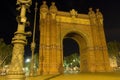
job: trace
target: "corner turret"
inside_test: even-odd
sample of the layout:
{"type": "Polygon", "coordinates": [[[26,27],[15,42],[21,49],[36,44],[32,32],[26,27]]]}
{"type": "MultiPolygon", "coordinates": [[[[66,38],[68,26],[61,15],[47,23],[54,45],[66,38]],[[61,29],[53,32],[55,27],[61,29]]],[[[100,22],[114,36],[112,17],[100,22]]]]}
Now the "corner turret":
{"type": "Polygon", "coordinates": [[[52,2],[50,8],[50,13],[54,13],[54,15],[57,11],[57,7],[55,6],[55,2],[52,2]]]}
{"type": "Polygon", "coordinates": [[[43,3],[40,8],[40,17],[41,15],[40,19],[43,18],[45,18],[48,12],[48,7],[45,0],[44,2],[43,0],[43,3]]]}
{"type": "Polygon", "coordinates": [[[103,24],[103,16],[101,12],[100,13],[99,9],[96,9],[96,16],[98,20],[99,23],[102,24],[103,24]]]}
{"type": "Polygon", "coordinates": [[[55,19],[57,11],[57,7],[55,6],[55,2],[50,3],[52,4],[50,7],[50,13],[52,17],[52,19],[55,19]]]}

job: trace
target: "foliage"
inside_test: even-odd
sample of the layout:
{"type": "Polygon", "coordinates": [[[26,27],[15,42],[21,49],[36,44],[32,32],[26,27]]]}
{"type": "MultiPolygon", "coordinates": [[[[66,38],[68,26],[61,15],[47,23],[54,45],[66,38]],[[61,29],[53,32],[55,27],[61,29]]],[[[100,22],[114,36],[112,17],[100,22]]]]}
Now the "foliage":
{"type": "MultiPolygon", "coordinates": [[[[34,69],[35,71],[38,67],[39,63],[39,56],[38,55],[40,54],[36,53],[34,55],[34,63],[35,67],[34,69]]],[[[30,62],[26,62],[26,60],[25,60],[24,67],[25,67],[29,68],[27,69],[30,70],[31,63],[31,57],[30,56],[25,59],[29,59],[30,59],[30,62]]]]}
{"type": "Polygon", "coordinates": [[[107,47],[108,45],[108,51],[109,55],[111,58],[116,57],[117,65],[120,66],[120,42],[114,41],[110,41],[112,42],[108,42],[107,47]]]}
{"type": "Polygon", "coordinates": [[[2,38],[0,38],[0,58],[1,64],[0,65],[7,64],[9,64],[12,56],[11,53],[12,55],[12,49],[13,47],[10,43],[9,45],[5,44],[4,39],[2,38]]]}
{"type": "Polygon", "coordinates": [[[34,58],[34,62],[37,68],[38,68],[39,62],[39,53],[35,53],[34,58]]]}
{"type": "Polygon", "coordinates": [[[116,41],[110,41],[112,42],[108,42],[107,47],[108,45],[108,52],[110,57],[114,56],[118,56],[119,55],[120,47],[120,43],[116,41]]]}
{"type": "Polygon", "coordinates": [[[69,55],[71,56],[64,57],[64,67],[68,66],[72,66],[73,67],[78,66],[79,68],[80,64],[80,59],[79,54],[75,53],[73,54],[69,55]]]}

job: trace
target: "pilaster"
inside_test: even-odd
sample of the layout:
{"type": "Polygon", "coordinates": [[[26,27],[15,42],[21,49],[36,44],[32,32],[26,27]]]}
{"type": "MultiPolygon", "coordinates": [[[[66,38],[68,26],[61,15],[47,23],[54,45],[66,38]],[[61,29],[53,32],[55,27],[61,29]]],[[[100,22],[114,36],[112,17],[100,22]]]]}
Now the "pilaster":
{"type": "Polygon", "coordinates": [[[39,67],[38,74],[47,74],[48,72],[48,67],[47,69],[48,65],[47,63],[46,63],[48,59],[49,56],[45,56],[47,55],[46,52],[47,46],[46,39],[47,41],[46,36],[47,33],[46,33],[48,22],[47,24],[48,18],[47,20],[48,16],[48,6],[47,6],[45,1],[43,1],[43,4],[40,8],[40,47],[39,51],[40,49],[39,53],[40,51],[39,60],[39,67]]]}
{"type": "Polygon", "coordinates": [[[95,67],[96,70],[94,71],[99,72],[103,72],[104,71],[104,67],[103,54],[101,50],[101,47],[100,36],[98,32],[99,32],[98,26],[96,25],[98,25],[96,21],[96,16],[94,12],[94,10],[93,12],[91,7],[89,10],[89,14],[91,23],[91,27],[93,39],[94,49],[95,58],[96,64],[95,63],[96,69],[95,67]]]}
{"type": "Polygon", "coordinates": [[[57,32],[56,21],[56,17],[57,9],[54,2],[52,2],[52,5],[50,7],[50,24],[51,34],[50,32],[51,36],[50,38],[51,52],[50,50],[51,55],[50,62],[51,62],[50,67],[50,73],[53,74],[58,73],[58,69],[57,58],[57,53],[56,55],[57,51],[57,32]]]}
{"type": "Polygon", "coordinates": [[[104,61],[105,71],[109,71],[107,72],[111,71],[109,59],[107,48],[105,36],[103,24],[103,16],[101,12],[100,13],[99,9],[96,9],[96,14],[98,26],[100,39],[101,45],[101,50],[103,54],[104,61]]]}

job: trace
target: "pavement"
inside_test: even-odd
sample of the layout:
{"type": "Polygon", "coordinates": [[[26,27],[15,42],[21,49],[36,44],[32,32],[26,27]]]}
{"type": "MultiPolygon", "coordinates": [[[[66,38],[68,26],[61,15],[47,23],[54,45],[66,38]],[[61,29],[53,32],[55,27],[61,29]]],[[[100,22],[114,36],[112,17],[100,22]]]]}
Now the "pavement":
{"type": "Polygon", "coordinates": [[[77,74],[64,74],[50,75],[39,76],[33,77],[29,77],[29,79],[27,80],[120,80],[120,73],[81,73],[77,74]]]}
{"type": "MultiPolygon", "coordinates": [[[[26,79],[24,80],[120,80],[120,72],[112,73],[106,73],[100,72],[102,73],[86,73],[72,74],[63,74],[49,75],[36,76],[32,77],[26,77],[26,79]]],[[[0,76],[0,80],[6,80],[5,76],[0,76]]]]}

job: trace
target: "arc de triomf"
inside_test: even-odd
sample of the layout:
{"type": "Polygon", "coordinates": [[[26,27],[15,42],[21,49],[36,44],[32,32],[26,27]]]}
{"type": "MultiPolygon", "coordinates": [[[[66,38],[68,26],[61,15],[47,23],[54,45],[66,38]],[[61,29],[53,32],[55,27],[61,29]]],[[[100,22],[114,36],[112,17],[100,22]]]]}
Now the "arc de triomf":
{"type": "Polygon", "coordinates": [[[80,71],[83,72],[107,72],[111,71],[107,49],[104,31],[103,26],[103,17],[98,8],[95,13],[92,9],[93,8],[89,8],[89,10],[88,14],[79,14],[73,9],[68,12],[58,11],[57,6],[56,8],[54,1],[50,7],[47,6],[45,1],[44,1],[40,8],[40,40],[39,59],[39,74],[53,74],[62,73],[63,71],[63,39],[67,37],[68,37],[74,40],[79,44],[80,50],[80,71]]]}

